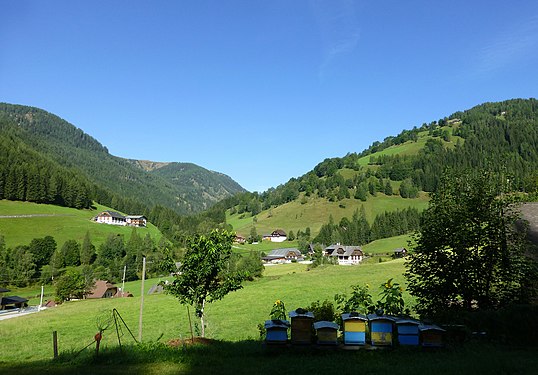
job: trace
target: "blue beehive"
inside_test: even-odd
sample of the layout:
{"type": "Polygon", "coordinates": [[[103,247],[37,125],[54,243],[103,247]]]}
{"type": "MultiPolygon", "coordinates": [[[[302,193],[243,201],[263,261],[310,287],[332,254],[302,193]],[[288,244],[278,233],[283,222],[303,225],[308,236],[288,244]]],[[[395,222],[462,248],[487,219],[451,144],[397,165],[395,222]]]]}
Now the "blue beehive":
{"type": "Polygon", "coordinates": [[[393,342],[393,328],[394,318],[384,315],[370,314],[368,315],[370,334],[370,341],[373,346],[392,346],[393,342]]]}
{"type": "Polygon", "coordinates": [[[338,345],[337,335],[339,327],[339,325],[333,322],[327,321],[319,321],[314,323],[314,328],[316,332],[317,338],[317,345],[338,345]]]}
{"type": "Polygon", "coordinates": [[[398,336],[398,341],[400,345],[411,346],[419,346],[419,329],[420,321],[413,319],[398,319],[395,324],[398,336]]]}
{"type": "Polygon", "coordinates": [[[354,312],[342,314],[343,327],[344,337],[344,345],[366,345],[366,335],[368,320],[367,316],[354,312]]]}
{"type": "Polygon", "coordinates": [[[267,320],[264,325],[266,332],[266,337],[265,341],[269,344],[286,344],[288,337],[287,332],[290,325],[289,321],[285,320],[267,320]]]}
{"type": "Polygon", "coordinates": [[[444,344],[444,340],[445,330],[436,325],[430,325],[420,324],[419,328],[421,343],[422,347],[442,347],[444,344]]]}

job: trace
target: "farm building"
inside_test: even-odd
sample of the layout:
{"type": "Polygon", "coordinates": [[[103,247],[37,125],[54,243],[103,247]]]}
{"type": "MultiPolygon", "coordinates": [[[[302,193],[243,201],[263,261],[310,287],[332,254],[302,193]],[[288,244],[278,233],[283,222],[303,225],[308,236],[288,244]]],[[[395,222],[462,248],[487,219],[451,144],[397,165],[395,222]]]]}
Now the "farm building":
{"type": "Polygon", "coordinates": [[[324,251],[326,255],[331,257],[335,257],[340,265],[350,265],[359,264],[363,259],[364,255],[362,249],[358,246],[346,246],[337,244],[326,247],[324,251]]]}
{"type": "Polygon", "coordinates": [[[263,235],[262,240],[267,240],[273,242],[283,242],[287,239],[287,235],[285,231],[281,229],[277,229],[270,234],[263,235]]]}
{"type": "Polygon", "coordinates": [[[398,248],[394,250],[394,257],[397,258],[401,258],[406,256],[407,254],[407,249],[403,247],[402,248],[398,248]]]}
{"type": "Polygon", "coordinates": [[[107,281],[103,280],[97,280],[94,287],[87,296],[88,299],[105,298],[111,298],[117,295],[118,291],[118,287],[111,283],[107,281]]]}
{"type": "Polygon", "coordinates": [[[146,227],[147,223],[146,217],[142,215],[129,215],[125,216],[115,211],[108,210],[103,212],[96,216],[95,221],[99,223],[122,226],[146,227]]]}
{"type": "Polygon", "coordinates": [[[26,307],[28,306],[27,301],[28,303],[28,299],[22,297],[16,296],[10,296],[8,297],[1,297],[0,300],[0,310],[5,310],[19,308],[26,307]]]}
{"type": "Polygon", "coordinates": [[[267,263],[289,263],[294,260],[296,261],[303,260],[303,257],[300,251],[296,248],[283,248],[279,249],[272,250],[267,256],[262,257],[262,260],[267,263]]]}

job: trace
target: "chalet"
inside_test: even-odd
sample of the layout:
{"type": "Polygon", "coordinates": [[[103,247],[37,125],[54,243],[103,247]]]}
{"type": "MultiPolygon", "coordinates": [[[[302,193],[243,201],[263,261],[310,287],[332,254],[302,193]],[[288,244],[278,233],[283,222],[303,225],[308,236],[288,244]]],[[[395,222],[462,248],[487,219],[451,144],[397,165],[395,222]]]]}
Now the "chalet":
{"type": "Polygon", "coordinates": [[[273,250],[266,256],[261,259],[267,263],[289,263],[293,260],[303,260],[303,256],[299,250],[295,248],[284,248],[278,249],[273,250]]]}
{"type": "Polygon", "coordinates": [[[122,226],[146,227],[147,223],[147,218],[142,215],[129,215],[125,216],[115,211],[108,210],[101,213],[95,217],[95,221],[99,223],[122,226]]]}
{"type": "Polygon", "coordinates": [[[281,229],[277,229],[270,234],[264,235],[261,239],[266,240],[273,242],[284,242],[287,238],[285,231],[281,229]]]}
{"type": "Polygon", "coordinates": [[[103,280],[97,280],[94,287],[87,296],[88,299],[105,298],[111,298],[117,295],[118,291],[118,287],[111,283],[107,281],[103,280]]]}
{"type": "Polygon", "coordinates": [[[129,215],[125,217],[126,221],[126,225],[130,226],[141,227],[146,227],[147,223],[147,219],[145,216],[141,215],[129,215]]]}
{"type": "Polygon", "coordinates": [[[127,225],[126,218],[126,217],[115,211],[112,211],[108,210],[103,212],[96,217],[96,221],[99,223],[103,223],[106,224],[123,226],[127,225]]]}
{"type": "Polygon", "coordinates": [[[402,258],[406,256],[407,254],[407,249],[405,248],[398,248],[394,250],[394,257],[397,258],[402,258]]]}
{"type": "Polygon", "coordinates": [[[330,253],[329,257],[335,257],[337,260],[339,265],[352,265],[359,264],[362,260],[364,255],[362,249],[358,246],[346,246],[338,244],[329,246],[325,250],[326,255],[330,253]]]}
{"type": "Polygon", "coordinates": [[[233,240],[237,243],[244,244],[246,242],[246,238],[245,237],[240,235],[236,235],[235,240],[233,240]]]}

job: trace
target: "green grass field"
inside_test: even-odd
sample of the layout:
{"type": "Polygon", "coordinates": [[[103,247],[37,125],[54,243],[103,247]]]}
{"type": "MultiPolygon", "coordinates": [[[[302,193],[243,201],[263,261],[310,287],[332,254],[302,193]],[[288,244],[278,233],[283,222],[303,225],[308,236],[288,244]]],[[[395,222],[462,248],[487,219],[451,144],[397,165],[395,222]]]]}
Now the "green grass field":
{"type": "MultiPolygon", "coordinates": [[[[230,341],[237,341],[258,338],[257,324],[269,319],[269,313],[275,300],[280,299],[286,304],[288,311],[307,305],[314,301],[328,299],[332,301],[335,293],[350,292],[350,286],[357,283],[370,285],[372,293],[376,298],[379,285],[391,277],[403,285],[404,279],[402,275],[404,268],[402,259],[396,261],[355,266],[330,266],[307,271],[306,265],[296,264],[289,264],[266,267],[265,276],[259,280],[246,283],[243,289],[229,294],[222,300],[210,304],[206,309],[207,321],[206,335],[211,338],[230,341]]],[[[73,301],[38,313],[0,321],[0,335],[3,343],[10,342],[2,351],[2,361],[15,362],[42,360],[50,358],[52,331],[58,331],[60,351],[77,351],[90,342],[96,332],[96,318],[116,307],[132,331],[138,333],[138,320],[140,304],[140,293],[141,281],[126,283],[126,289],[135,294],[134,298],[73,301]]],[[[163,294],[145,296],[144,306],[143,341],[148,342],[155,341],[161,336],[164,341],[174,338],[185,338],[189,336],[188,319],[185,306],[180,305],[174,297],[163,294]]],[[[102,344],[107,347],[113,347],[118,344],[112,331],[106,331],[102,344]]],[[[145,287],[146,291],[159,280],[146,280],[145,287]]],[[[407,301],[411,303],[411,297],[406,294],[407,301]]]]}
{"type": "MultiPolygon", "coordinates": [[[[52,235],[60,248],[66,240],[72,239],[82,242],[86,232],[90,232],[90,237],[94,245],[98,246],[111,234],[124,234],[126,241],[130,236],[133,229],[129,227],[121,227],[97,223],[91,220],[94,216],[109,208],[95,203],[95,209],[87,210],[80,210],[52,205],[0,200],[0,235],[4,236],[7,248],[19,245],[28,245],[33,238],[38,238],[52,235]],[[45,216],[10,218],[2,218],[2,216],[18,216],[21,215],[51,215],[45,216]]],[[[148,233],[157,242],[162,236],[159,230],[153,225],[149,223],[147,228],[137,228],[138,234],[143,237],[148,233]]]]}
{"type": "MultiPolygon", "coordinates": [[[[267,267],[263,279],[245,284],[244,289],[232,293],[207,307],[207,337],[218,340],[205,345],[171,347],[164,344],[171,339],[186,339],[190,337],[186,306],[179,305],[175,298],[164,294],[145,296],[143,312],[143,345],[136,345],[124,327],[120,332],[124,350],[119,350],[114,326],[104,332],[99,358],[94,356],[93,337],[97,330],[96,321],[116,308],[137,338],[141,281],[127,283],[126,288],[135,294],[134,298],[75,301],[31,315],[0,321],[0,371],[7,374],[30,374],[43,373],[66,374],[279,374],[367,373],[372,374],[453,374],[457,373],[498,374],[531,374],[538,365],[537,348],[479,342],[470,342],[453,346],[440,350],[426,350],[418,348],[397,348],[393,350],[381,350],[337,351],[312,348],[269,348],[258,340],[257,324],[267,319],[272,305],[277,298],[285,302],[288,311],[307,305],[316,300],[332,299],[335,293],[350,292],[350,285],[369,283],[373,298],[377,299],[378,285],[390,277],[403,284],[403,260],[369,264],[352,267],[334,266],[307,271],[304,265],[292,264],[267,267]],[[52,360],[52,331],[58,331],[60,358],[52,360]],[[76,355],[89,344],[89,348],[76,355]]],[[[146,291],[159,280],[147,280],[145,286],[146,291]]],[[[406,302],[412,303],[411,297],[405,294],[406,302]]]]}
{"type": "Polygon", "coordinates": [[[364,252],[368,254],[387,254],[392,255],[395,249],[403,247],[408,248],[409,246],[408,244],[412,237],[410,234],[403,235],[387,238],[377,240],[370,243],[362,247],[364,252]]]}
{"type": "Polygon", "coordinates": [[[313,237],[318,233],[322,225],[327,223],[331,214],[336,224],[344,217],[351,218],[355,210],[359,210],[364,207],[367,219],[372,222],[376,215],[385,211],[393,211],[410,207],[415,207],[421,211],[427,207],[429,199],[427,194],[422,192],[417,199],[405,199],[397,195],[387,196],[381,193],[375,197],[371,197],[365,202],[354,199],[345,199],[337,203],[330,202],[326,199],[309,198],[307,203],[301,204],[300,199],[262,212],[256,217],[257,223],[249,216],[240,219],[238,215],[227,215],[227,223],[232,225],[234,230],[246,237],[250,234],[251,227],[255,226],[257,233],[261,235],[269,233],[276,229],[283,229],[287,232],[293,230],[295,234],[299,230],[303,231],[309,226],[313,237]]]}

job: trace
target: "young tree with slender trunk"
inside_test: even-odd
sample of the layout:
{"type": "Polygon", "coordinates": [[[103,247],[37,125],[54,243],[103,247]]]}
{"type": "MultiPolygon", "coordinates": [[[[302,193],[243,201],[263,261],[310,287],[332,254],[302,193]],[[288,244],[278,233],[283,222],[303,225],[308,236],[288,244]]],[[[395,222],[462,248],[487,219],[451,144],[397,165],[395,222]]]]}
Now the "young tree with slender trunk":
{"type": "Polygon", "coordinates": [[[168,268],[176,274],[175,280],[169,284],[165,284],[165,290],[176,297],[181,303],[194,306],[197,315],[200,319],[201,327],[201,336],[205,338],[205,304],[221,299],[230,292],[242,288],[241,284],[245,276],[241,273],[230,273],[227,268],[232,252],[232,244],[236,234],[223,230],[213,230],[207,235],[195,235],[188,240],[188,247],[178,272],[173,261],[168,258],[168,268]]]}

